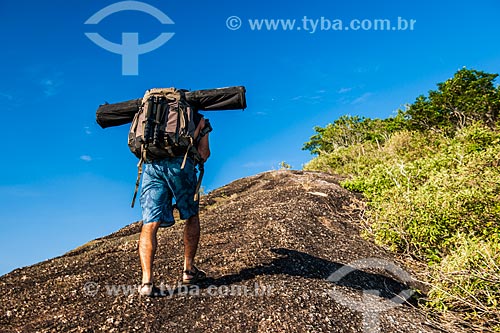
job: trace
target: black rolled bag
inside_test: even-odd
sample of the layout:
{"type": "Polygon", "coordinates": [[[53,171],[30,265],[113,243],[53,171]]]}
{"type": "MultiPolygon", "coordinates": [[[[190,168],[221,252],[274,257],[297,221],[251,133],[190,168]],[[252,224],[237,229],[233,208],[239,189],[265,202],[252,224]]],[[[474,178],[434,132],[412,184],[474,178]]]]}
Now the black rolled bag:
{"type": "Polygon", "coordinates": [[[197,110],[206,111],[216,111],[246,109],[245,87],[241,86],[237,86],[235,87],[230,87],[193,91],[185,93],[186,101],[197,110]]]}
{"type": "MultiPolygon", "coordinates": [[[[185,99],[194,109],[202,111],[213,111],[232,110],[245,109],[247,105],[245,96],[246,90],[244,86],[236,86],[232,87],[221,88],[191,91],[185,91],[185,99]]],[[[135,115],[139,110],[142,104],[142,98],[111,104],[104,104],[99,106],[96,112],[96,122],[103,128],[118,126],[132,122],[135,115]]]]}

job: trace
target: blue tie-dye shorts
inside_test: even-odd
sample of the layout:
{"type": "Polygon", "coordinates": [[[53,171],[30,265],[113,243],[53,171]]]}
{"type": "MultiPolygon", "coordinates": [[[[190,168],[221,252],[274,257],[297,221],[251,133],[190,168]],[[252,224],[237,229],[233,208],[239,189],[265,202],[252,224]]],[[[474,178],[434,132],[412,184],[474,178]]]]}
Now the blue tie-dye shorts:
{"type": "Polygon", "coordinates": [[[174,157],[148,163],[145,163],[141,189],[140,201],[142,209],[143,223],[161,222],[160,227],[167,227],[172,226],[175,222],[173,214],[173,199],[175,199],[177,207],[179,211],[181,219],[187,219],[197,214],[199,209],[199,201],[193,201],[197,183],[196,169],[192,160],[188,158],[183,170],[181,168],[183,157],[174,157]]]}

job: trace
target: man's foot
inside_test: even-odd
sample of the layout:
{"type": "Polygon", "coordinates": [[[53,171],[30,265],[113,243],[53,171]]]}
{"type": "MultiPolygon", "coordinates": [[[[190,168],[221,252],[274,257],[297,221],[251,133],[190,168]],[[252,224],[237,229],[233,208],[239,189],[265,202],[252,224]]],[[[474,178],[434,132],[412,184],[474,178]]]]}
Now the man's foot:
{"type": "Polygon", "coordinates": [[[156,297],[161,296],[161,290],[153,285],[153,283],[144,283],[139,287],[138,291],[141,296],[156,297]]]}
{"type": "Polygon", "coordinates": [[[182,283],[185,285],[193,285],[198,283],[206,278],[206,274],[204,271],[200,270],[193,265],[192,269],[190,270],[186,270],[183,272],[183,276],[182,283]]]}

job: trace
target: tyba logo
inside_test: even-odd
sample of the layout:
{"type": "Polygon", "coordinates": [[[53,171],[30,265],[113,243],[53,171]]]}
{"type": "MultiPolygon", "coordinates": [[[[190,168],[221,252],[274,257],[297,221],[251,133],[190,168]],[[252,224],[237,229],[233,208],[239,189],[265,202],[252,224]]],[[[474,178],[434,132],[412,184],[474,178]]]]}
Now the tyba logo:
{"type": "MultiPolygon", "coordinates": [[[[110,52],[122,55],[122,75],[138,75],[139,71],[139,55],[154,51],[160,47],[173,37],[174,33],[162,33],[155,39],[143,44],[139,44],[139,33],[135,32],[122,32],[122,44],[114,43],[104,38],[99,33],[84,33],[89,39],[102,48],[110,52]]],[[[135,1],[122,1],[108,6],[97,12],[88,19],[84,24],[99,24],[103,19],[112,14],[124,11],[137,11],[144,12],[154,17],[163,24],[175,24],[168,16],[158,9],[146,3],[135,1]]]]}

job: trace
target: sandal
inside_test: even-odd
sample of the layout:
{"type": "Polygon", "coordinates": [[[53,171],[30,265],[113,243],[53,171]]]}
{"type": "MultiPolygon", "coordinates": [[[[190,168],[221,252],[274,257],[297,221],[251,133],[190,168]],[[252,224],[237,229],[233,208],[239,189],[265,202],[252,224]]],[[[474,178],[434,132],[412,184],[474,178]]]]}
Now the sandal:
{"type": "Polygon", "coordinates": [[[185,270],[183,273],[192,277],[190,278],[184,278],[183,274],[182,284],[187,285],[193,285],[199,283],[197,282],[203,281],[206,277],[207,276],[205,272],[201,270],[200,270],[193,265],[193,269],[191,270],[185,270]]]}
{"type": "Polygon", "coordinates": [[[153,285],[153,283],[149,282],[151,283],[145,283],[140,286],[138,290],[138,291],[141,296],[156,297],[157,297],[162,295],[162,291],[157,287],[153,285]]]}

